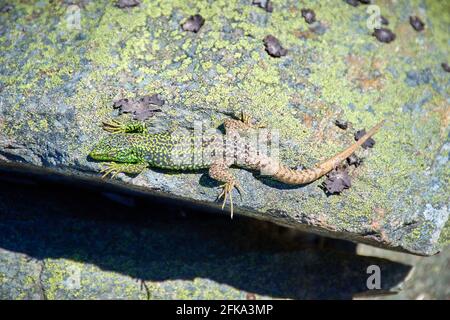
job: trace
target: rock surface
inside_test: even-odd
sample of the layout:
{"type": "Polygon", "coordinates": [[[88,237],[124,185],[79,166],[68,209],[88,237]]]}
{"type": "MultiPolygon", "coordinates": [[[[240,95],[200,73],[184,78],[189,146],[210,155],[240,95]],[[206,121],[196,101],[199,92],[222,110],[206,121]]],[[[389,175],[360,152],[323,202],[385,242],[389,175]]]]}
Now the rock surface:
{"type": "Polygon", "coordinates": [[[367,267],[377,265],[382,271],[381,289],[389,292],[403,282],[411,270],[411,266],[378,258],[355,255],[356,244],[332,239],[318,241],[320,237],[277,226],[271,223],[236,216],[231,224],[228,217],[193,211],[185,207],[164,206],[144,197],[133,197],[121,188],[85,190],[72,182],[65,185],[47,183],[59,179],[55,176],[47,176],[45,182],[25,176],[4,178],[6,174],[0,170],[0,269],[0,299],[245,299],[273,298],[278,299],[350,299],[355,295],[367,292],[367,267]]]}
{"type": "Polygon", "coordinates": [[[356,251],[361,255],[389,259],[390,261],[412,266],[411,271],[401,284],[396,288],[398,293],[397,295],[378,296],[374,295],[368,298],[383,299],[410,300],[448,300],[450,297],[450,274],[449,270],[450,260],[450,246],[445,246],[440,253],[431,257],[424,257],[381,249],[370,246],[359,244],[356,251]]]}
{"type": "MultiPolygon", "coordinates": [[[[317,26],[307,25],[301,17],[301,7],[288,1],[277,1],[271,14],[244,0],[223,1],[142,1],[137,7],[122,9],[110,1],[37,1],[32,4],[0,1],[11,8],[0,12],[0,159],[17,165],[28,164],[77,175],[95,177],[100,164],[88,161],[87,155],[94,143],[105,134],[99,126],[100,122],[118,115],[112,107],[114,100],[159,94],[166,102],[161,112],[148,121],[154,131],[170,128],[190,129],[195,121],[204,121],[217,128],[228,115],[244,110],[280,133],[280,157],[290,166],[309,166],[332,155],[353,141],[353,133],[386,118],[388,122],[377,136],[375,148],[356,152],[365,161],[351,173],[352,187],[339,195],[327,196],[320,188],[321,180],[306,186],[290,188],[243,170],[234,170],[246,191],[242,199],[234,198],[242,214],[300,229],[423,255],[435,254],[449,239],[450,172],[449,167],[449,76],[440,66],[448,57],[448,32],[450,20],[450,3],[443,1],[377,1],[397,37],[389,44],[377,42],[367,24],[368,16],[365,6],[353,7],[340,0],[333,6],[314,0],[306,4],[321,18],[317,26]],[[274,59],[266,53],[262,40],[269,34],[275,35],[289,52],[286,56],[274,59]],[[187,18],[199,13],[206,21],[198,33],[184,32],[180,26],[187,18]],[[410,27],[408,18],[412,15],[418,15],[428,27],[419,34],[410,27]],[[349,121],[351,125],[345,132],[334,125],[336,119],[349,121]]],[[[216,184],[204,173],[177,174],[148,170],[134,178],[119,174],[118,179],[129,185],[211,204],[217,196],[216,184]]]]}

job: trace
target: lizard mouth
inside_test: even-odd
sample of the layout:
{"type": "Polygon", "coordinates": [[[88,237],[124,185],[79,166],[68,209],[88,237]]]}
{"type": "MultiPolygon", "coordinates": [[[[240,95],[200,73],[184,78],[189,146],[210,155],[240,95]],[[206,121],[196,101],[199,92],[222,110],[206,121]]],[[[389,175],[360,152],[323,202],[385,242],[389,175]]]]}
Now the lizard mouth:
{"type": "Polygon", "coordinates": [[[106,152],[93,149],[88,155],[90,159],[98,161],[115,161],[120,162],[120,158],[117,154],[111,153],[106,152]]]}
{"type": "Polygon", "coordinates": [[[105,160],[105,154],[102,153],[94,150],[89,153],[89,158],[90,158],[94,160],[105,160]]]}

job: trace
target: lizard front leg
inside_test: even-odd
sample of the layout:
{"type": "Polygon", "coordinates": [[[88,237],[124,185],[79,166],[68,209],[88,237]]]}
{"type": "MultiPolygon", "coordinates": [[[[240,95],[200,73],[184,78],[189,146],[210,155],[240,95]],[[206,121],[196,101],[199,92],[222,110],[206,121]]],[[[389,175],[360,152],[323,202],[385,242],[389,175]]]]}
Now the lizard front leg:
{"type": "Polygon", "coordinates": [[[124,173],[131,174],[140,174],[147,167],[147,163],[134,163],[132,164],[128,163],[124,163],[108,162],[110,163],[106,163],[100,172],[103,173],[102,178],[104,178],[110,174],[111,174],[111,178],[113,178],[118,174],[122,172],[124,173]]]}
{"type": "Polygon", "coordinates": [[[228,119],[224,121],[224,125],[225,129],[227,135],[232,135],[236,134],[254,129],[263,128],[265,127],[265,125],[259,124],[253,124],[250,115],[244,112],[241,112],[241,115],[239,120],[233,119],[228,119]]]}
{"type": "Polygon", "coordinates": [[[224,208],[228,195],[230,199],[230,206],[231,218],[233,218],[233,207],[232,192],[235,187],[241,194],[241,189],[239,183],[236,179],[231,173],[228,166],[222,161],[218,161],[213,163],[209,169],[209,176],[214,179],[218,181],[224,183],[221,185],[222,191],[218,198],[219,199],[223,197],[223,202],[222,209],[224,208]]]}
{"type": "Polygon", "coordinates": [[[143,133],[147,131],[147,129],[145,123],[140,121],[133,120],[123,121],[119,121],[115,119],[111,119],[111,120],[103,122],[102,124],[104,130],[109,132],[112,133],[143,133]]]}

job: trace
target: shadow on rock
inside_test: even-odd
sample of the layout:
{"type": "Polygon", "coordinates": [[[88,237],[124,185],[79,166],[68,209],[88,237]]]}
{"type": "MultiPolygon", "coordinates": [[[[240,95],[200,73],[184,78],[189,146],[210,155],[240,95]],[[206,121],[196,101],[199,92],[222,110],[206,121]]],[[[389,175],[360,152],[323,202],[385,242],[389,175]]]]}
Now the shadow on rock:
{"type": "Polygon", "coordinates": [[[278,298],[311,299],[319,298],[348,299],[357,293],[366,291],[367,269],[370,265],[379,265],[382,275],[382,289],[388,290],[403,280],[410,270],[409,266],[382,259],[355,255],[355,244],[339,240],[330,240],[280,227],[272,224],[241,217],[230,220],[229,216],[221,211],[213,212],[202,212],[177,203],[165,204],[153,202],[143,197],[134,198],[115,191],[90,190],[72,183],[64,185],[39,181],[26,182],[31,178],[11,177],[0,181],[0,248],[26,254],[35,259],[62,258],[96,265],[106,271],[111,271],[145,281],[162,282],[169,280],[192,280],[196,278],[204,278],[248,292],[278,298]]]}

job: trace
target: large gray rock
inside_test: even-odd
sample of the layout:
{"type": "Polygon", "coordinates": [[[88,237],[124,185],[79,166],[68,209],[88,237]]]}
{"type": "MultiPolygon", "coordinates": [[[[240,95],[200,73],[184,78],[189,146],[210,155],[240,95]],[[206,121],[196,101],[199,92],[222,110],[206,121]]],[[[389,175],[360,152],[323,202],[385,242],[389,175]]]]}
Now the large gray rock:
{"type": "Polygon", "coordinates": [[[0,282],[0,299],[260,299],[265,298],[288,299],[350,299],[358,294],[380,293],[367,288],[367,268],[373,264],[381,268],[381,288],[385,293],[396,289],[410,273],[411,265],[372,257],[355,255],[355,244],[343,241],[318,241],[316,236],[277,226],[271,223],[238,217],[230,224],[228,218],[179,208],[159,206],[143,197],[133,198],[116,188],[99,194],[59,185],[49,187],[41,181],[25,176],[8,178],[9,184],[4,183],[4,175],[0,175],[0,282]],[[22,185],[14,185],[19,179],[22,185]],[[120,200],[121,204],[110,200],[120,200]]]}
{"type": "MultiPolygon", "coordinates": [[[[112,108],[114,99],[158,93],[166,102],[162,113],[149,121],[154,131],[170,128],[189,129],[195,121],[206,121],[215,128],[230,114],[245,110],[281,133],[281,158],[289,165],[311,165],[332,155],[353,141],[355,129],[367,128],[385,117],[387,123],[377,136],[375,148],[356,152],[365,159],[363,164],[351,172],[352,187],[339,195],[327,196],[319,187],[323,179],[304,187],[288,188],[243,170],[234,171],[246,191],[242,199],[234,198],[242,214],[308,231],[424,255],[435,254],[449,239],[448,217],[449,211],[449,74],[440,66],[448,57],[449,3],[432,1],[382,3],[381,12],[391,21],[389,26],[396,34],[396,40],[388,44],[377,42],[367,26],[366,6],[353,7],[340,0],[332,5],[316,2],[309,4],[315,10],[318,22],[309,26],[301,16],[300,6],[287,1],[277,1],[271,14],[247,1],[145,1],[136,8],[120,9],[108,1],[85,1],[74,3],[37,1],[33,4],[3,2],[0,17],[0,158],[15,165],[29,164],[71,174],[95,177],[100,167],[98,163],[88,161],[87,156],[94,143],[104,134],[99,125],[101,121],[118,115],[112,108]],[[289,52],[283,58],[273,58],[265,52],[262,40],[268,34],[275,35],[289,52]],[[205,23],[198,33],[184,32],[179,25],[196,12],[205,17],[205,23]],[[409,15],[419,15],[426,22],[425,32],[416,32],[409,24],[409,15]],[[349,120],[353,125],[344,132],[332,123],[337,119],[349,120]]],[[[211,204],[217,196],[216,184],[203,172],[184,174],[148,170],[135,178],[119,175],[117,179],[131,186],[142,186],[149,190],[211,204]]]]}

